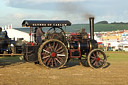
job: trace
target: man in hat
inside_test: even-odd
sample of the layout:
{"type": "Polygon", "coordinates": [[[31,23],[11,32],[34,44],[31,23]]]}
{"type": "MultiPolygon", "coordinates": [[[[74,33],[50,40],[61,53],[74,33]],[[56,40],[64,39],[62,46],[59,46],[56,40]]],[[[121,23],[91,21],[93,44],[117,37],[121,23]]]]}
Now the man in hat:
{"type": "Polygon", "coordinates": [[[38,27],[36,30],[36,43],[39,44],[43,41],[42,40],[41,36],[45,34],[46,33],[42,31],[42,27],[38,27]]]}
{"type": "Polygon", "coordinates": [[[88,35],[86,31],[85,33],[85,29],[81,28],[81,32],[78,34],[82,35],[82,39],[87,39],[88,37],[88,35]]]}

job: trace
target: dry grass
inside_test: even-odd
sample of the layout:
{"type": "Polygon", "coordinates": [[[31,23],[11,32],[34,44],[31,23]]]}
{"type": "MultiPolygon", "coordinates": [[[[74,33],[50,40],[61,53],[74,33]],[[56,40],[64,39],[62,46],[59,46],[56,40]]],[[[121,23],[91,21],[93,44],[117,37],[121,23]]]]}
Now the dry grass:
{"type": "Polygon", "coordinates": [[[93,69],[89,67],[86,67],[80,66],[78,61],[72,61],[68,62],[64,69],[49,69],[43,68],[39,65],[34,65],[36,64],[32,63],[15,64],[12,66],[6,66],[2,68],[0,68],[0,85],[128,85],[128,53],[120,52],[107,52],[105,53],[109,56],[108,61],[110,64],[110,66],[106,68],[100,69],[93,69]],[[67,66],[69,67],[66,67],[67,66]]]}

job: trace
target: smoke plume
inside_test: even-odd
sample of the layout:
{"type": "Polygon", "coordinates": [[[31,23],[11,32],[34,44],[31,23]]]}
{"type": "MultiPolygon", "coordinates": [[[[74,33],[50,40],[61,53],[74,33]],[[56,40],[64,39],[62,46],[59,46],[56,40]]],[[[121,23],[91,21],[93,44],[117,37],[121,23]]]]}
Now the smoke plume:
{"type": "Polygon", "coordinates": [[[65,16],[69,16],[75,18],[75,17],[69,15],[76,15],[78,19],[79,18],[83,20],[86,21],[87,21],[89,17],[94,17],[94,15],[87,10],[84,6],[80,5],[78,4],[80,3],[75,3],[70,2],[66,3],[60,4],[58,9],[62,11],[67,15],[65,16]]]}

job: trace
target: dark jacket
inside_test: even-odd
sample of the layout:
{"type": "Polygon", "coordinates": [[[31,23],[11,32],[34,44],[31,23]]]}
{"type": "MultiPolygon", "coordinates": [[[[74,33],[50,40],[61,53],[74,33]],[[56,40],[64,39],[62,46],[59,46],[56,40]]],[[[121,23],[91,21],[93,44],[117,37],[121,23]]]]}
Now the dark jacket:
{"type": "Polygon", "coordinates": [[[36,36],[40,36],[44,35],[44,31],[43,33],[42,28],[38,28],[36,31],[36,36]]]}

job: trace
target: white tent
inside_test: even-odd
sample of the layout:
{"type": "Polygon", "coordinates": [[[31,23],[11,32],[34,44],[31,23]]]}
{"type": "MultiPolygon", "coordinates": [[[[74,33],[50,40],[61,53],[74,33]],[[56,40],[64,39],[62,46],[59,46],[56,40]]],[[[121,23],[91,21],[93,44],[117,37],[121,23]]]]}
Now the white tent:
{"type": "Polygon", "coordinates": [[[6,29],[7,33],[8,33],[8,37],[11,38],[15,38],[17,41],[17,38],[24,38],[25,41],[29,41],[30,39],[30,38],[29,34],[24,32],[13,29],[6,29]]]}

